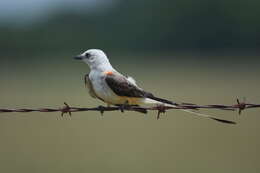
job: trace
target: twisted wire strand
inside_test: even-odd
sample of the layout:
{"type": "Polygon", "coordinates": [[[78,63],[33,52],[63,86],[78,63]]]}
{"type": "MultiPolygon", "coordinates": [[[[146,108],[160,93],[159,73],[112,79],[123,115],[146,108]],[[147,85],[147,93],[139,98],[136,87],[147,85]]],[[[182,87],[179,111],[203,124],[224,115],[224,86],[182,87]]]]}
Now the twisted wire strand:
{"type": "MultiPolygon", "coordinates": [[[[159,119],[161,113],[165,113],[167,111],[165,110],[174,109],[190,110],[211,109],[226,110],[233,111],[237,110],[240,115],[242,111],[246,109],[255,108],[260,108],[260,104],[255,104],[243,102],[240,102],[237,98],[237,103],[233,105],[211,104],[213,105],[200,105],[189,103],[184,103],[176,104],[176,107],[170,107],[162,105],[159,105],[154,107],[150,107],[128,106],[124,106],[123,108],[119,106],[112,107],[108,107],[100,106],[91,108],[73,107],[69,106],[66,102],[64,102],[64,106],[60,108],[43,108],[33,109],[29,108],[15,109],[6,109],[2,108],[0,109],[0,113],[16,112],[18,113],[39,112],[61,112],[61,116],[62,116],[67,113],[71,116],[72,112],[94,111],[98,111],[102,114],[102,116],[105,111],[119,111],[124,112],[125,110],[128,111],[134,111],[142,113],[146,113],[149,111],[158,111],[157,119],[159,119]]],[[[219,119],[213,118],[210,118],[221,122],[234,124],[234,122],[226,120],[219,119]]]]}

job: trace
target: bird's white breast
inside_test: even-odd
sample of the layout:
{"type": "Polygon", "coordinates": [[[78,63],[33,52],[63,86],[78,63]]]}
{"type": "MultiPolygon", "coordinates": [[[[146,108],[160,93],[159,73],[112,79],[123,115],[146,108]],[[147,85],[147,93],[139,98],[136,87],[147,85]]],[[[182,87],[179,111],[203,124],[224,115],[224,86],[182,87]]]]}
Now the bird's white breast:
{"type": "Polygon", "coordinates": [[[101,72],[97,71],[91,71],[89,76],[94,90],[98,97],[102,98],[105,101],[112,104],[116,104],[118,99],[118,97],[109,87],[106,83],[105,78],[105,74],[101,72]]]}

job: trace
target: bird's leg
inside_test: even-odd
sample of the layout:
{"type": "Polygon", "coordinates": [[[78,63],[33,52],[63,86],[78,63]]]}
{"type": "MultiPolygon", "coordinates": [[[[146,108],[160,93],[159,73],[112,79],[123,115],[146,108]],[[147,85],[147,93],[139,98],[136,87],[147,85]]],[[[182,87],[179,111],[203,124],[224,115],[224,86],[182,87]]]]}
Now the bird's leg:
{"type": "Polygon", "coordinates": [[[101,116],[103,116],[105,109],[105,107],[101,105],[98,107],[98,108],[101,114],[101,116]]]}
{"type": "Polygon", "coordinates": [[[119,105],[120,110],[123,114],[125,108],[129,106],[128,101],[127,100],[124,104],[119,105]]]}

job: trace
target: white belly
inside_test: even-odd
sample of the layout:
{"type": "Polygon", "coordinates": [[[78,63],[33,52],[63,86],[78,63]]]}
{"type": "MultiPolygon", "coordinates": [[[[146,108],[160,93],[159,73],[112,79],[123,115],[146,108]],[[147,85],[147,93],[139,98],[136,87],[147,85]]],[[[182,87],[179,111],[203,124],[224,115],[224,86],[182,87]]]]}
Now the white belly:
{"type": "Polygon", "coordinates": [[[110,104],[121,104],[119,103],[118,102],[119,98],[118,97],[109,87],[106,83],[105,81],[105,77],[102,73],[101,75],[96,73],[92,73],[91,75],[90,73],[90,79],[93,86],[93,88],[97,96],[102,99],[106,102],[110,104]]]}

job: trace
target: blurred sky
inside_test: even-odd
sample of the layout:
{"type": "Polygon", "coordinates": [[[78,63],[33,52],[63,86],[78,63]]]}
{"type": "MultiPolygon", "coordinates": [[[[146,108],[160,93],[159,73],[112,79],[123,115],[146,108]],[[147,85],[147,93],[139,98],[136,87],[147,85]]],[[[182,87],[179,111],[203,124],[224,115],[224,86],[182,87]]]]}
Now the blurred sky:
{"type": "Polygon", "coordinates": [[[117,1],[115,0],[23,0],[25,1],[17,0],[10,0],[8,1],[0,1],[0,21],[4,21],[4,22],[12,20],[12,22],[17,23],[30,22],[41,17],[47,17],[57,10],[62,9],[68,9],[76,11],[92,12],[98,9],[102,9],[107,8],[115,2],[117,1]]]}

